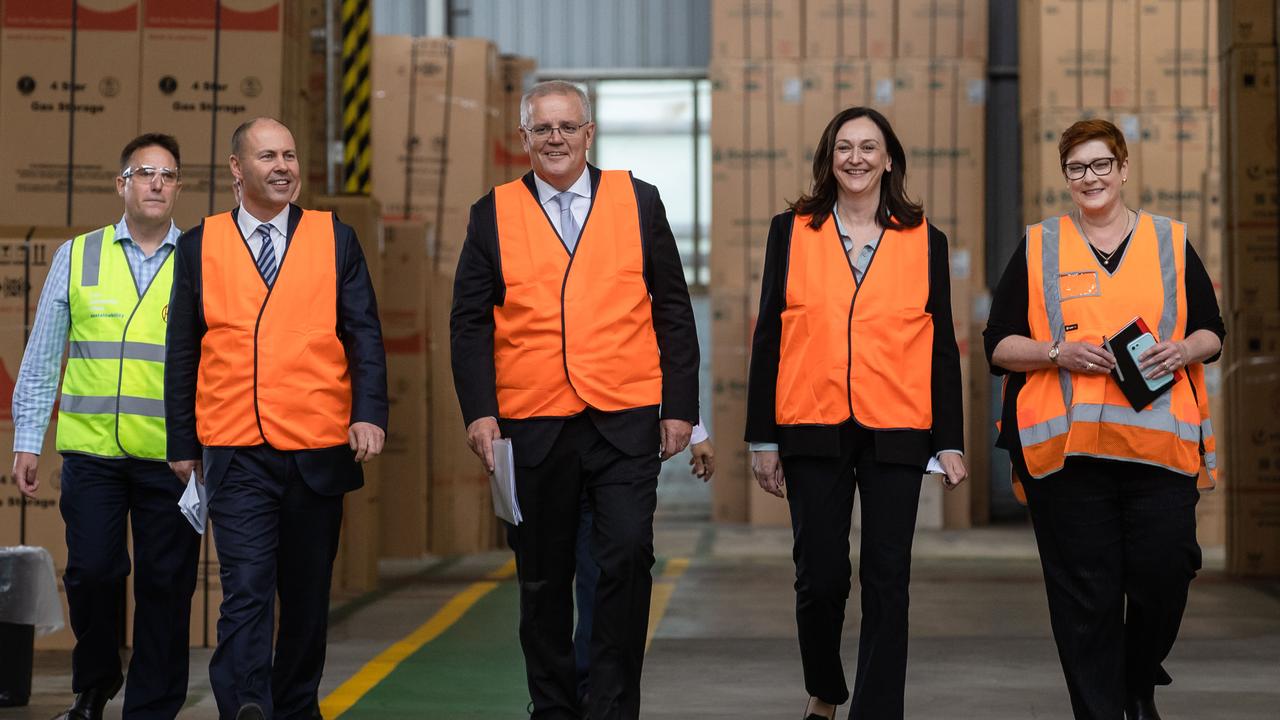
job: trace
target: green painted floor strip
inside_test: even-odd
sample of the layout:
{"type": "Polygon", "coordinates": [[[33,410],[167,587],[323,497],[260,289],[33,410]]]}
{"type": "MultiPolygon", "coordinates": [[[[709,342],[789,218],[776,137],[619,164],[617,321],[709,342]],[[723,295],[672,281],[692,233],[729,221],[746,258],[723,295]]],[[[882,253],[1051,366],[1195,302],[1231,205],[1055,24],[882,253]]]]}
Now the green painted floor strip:
{"type": "MultiPolygon", "coordinates": [[[[426,718],[461,720],[525,717],[529,696],[518,636],[519,592],[513,579],[501,582],[497,588],[483,597],[460,619],[446,631],[407,658],[341,716],[341,720],[422,720],[426,718]]],[[[653,570],[654,577],[659,578],[667,562],[659,559],[653,570]]]]}

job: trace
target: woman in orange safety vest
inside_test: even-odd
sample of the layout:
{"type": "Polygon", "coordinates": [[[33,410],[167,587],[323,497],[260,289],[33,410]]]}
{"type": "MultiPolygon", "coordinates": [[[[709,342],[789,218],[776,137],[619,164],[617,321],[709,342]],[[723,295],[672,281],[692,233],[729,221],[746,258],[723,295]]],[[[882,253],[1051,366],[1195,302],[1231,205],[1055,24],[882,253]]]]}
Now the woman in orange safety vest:
{"type": "Polygon", "coordinates": [[[1061,168],[1075,208],[1031,226],[1000,281],[984,336],[992,373],[1006,376],[999,447],[1007,448],[1031,514],[1042,563],[1053,630],[1076,718],[1157,720],[1153,687],[1172,682],[1161,666],[1178,633],[1190,583],[1202,561],[1196,535],[1197,484],[1211,487],[1216,469],[1215,441],[1209,417],[1204,364],[1218,359],[1225,331],[1211,283],[1180,222],[1127,207],[1121,194],[1130,170],[1125,137],[1112,123],[1100,119],[1076,122],[1063,133],[1059,145],[1061,168]],[[1119,353],[1130,353],[1155,390],[1174,376],[1174,384],[1137,411],[1118,381],[1126,364],[1113,374],[1119,353]],[[1151,334],[1137,344],[1105,342],[1137,318],[1151,334]]]}
{"type": "Polygon", "coordinates": [[[861,586],[862,620],[851,716],[892,720],[902,718],[907,652],[908,587],[912,541],[923,472],[939,461],[951,488],[965,480],[959,355],[952,324],[947,238],[925,221],[923,209],[905,194],[906,154],[887,120],[874,109],[854,106],[837,114],[824,131],[814,155],[812,190],[772,220],[765,254],[760,307],[750,368],[746,440],[751,443],[753,473],[763,490],[788,500],[793,527],[798,630],[810,719],[834,717],[837,706],[850,699],[839,652],[845,606],[851,586],[849,538],[855,487],[862,506],[861,586]]]}

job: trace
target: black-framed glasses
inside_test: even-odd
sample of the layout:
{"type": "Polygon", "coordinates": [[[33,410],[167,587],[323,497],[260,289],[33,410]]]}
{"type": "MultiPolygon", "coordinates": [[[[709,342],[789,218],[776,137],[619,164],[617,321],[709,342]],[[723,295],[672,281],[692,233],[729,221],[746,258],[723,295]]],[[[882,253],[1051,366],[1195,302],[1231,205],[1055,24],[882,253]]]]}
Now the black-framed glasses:
{"type": "Polygon", "coordinates": [[[1068,163],[1063,166],[1063,171],[1067,179],[1072,180],[1078,180],[1083,178],[1088,170],[1092,170],[1095,176],[1101,177],[1110,174],[1114,167],[1116,160],[1115,156],[1095,159],[1088,163],[1068,163]]]}
{"type": "Polygon", "coordinates": [[[546,125],[539,125],[532,127],[528,127],[522,128],[536,139],[541,140],[549,139],[552,133],[557,131],[565,138],[571,138],[577,135],[580,130],[592,123],[590,121],[579,124],[572,124],[556,126],[546,125]]]}
{"type": "Polygon", "coordinates": [[[121,173],[121,177],[125,179],[136,178],[145,183],[152,184],[158,176],[163,186],[171,186],[180,181],[180,173],[173,168],[142,165],[140,166],[127,168],[121,173]]]}

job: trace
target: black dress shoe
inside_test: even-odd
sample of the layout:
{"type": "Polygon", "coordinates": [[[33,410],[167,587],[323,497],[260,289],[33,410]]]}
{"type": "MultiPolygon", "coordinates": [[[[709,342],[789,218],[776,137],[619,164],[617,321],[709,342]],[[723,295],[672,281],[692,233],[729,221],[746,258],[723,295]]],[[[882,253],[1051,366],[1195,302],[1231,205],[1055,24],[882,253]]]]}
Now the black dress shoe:
{"type": "Polygon", "coordinates": [[[1129,696],[1125,705],[1125,714],[1127,720],[1162,720],[1155,706],[1153,694],[1147,697],[1133,696],[1129,696]]]}
{"type": "Polygon", "coordinates": [[[240,707],[236,716],[236,720],[266,720],[265,714],[261,707],[254,703],[249,703],[240,707]]]}
{"type": "Polygon", "coordinates": [[[72,706],[63,713],[57,716],[53,720],[101,720],[103,716],[103,709],[109,700],[115,697],[123,685],[123,676],[108,686],[99,686],[77,694],[72,706]]]}

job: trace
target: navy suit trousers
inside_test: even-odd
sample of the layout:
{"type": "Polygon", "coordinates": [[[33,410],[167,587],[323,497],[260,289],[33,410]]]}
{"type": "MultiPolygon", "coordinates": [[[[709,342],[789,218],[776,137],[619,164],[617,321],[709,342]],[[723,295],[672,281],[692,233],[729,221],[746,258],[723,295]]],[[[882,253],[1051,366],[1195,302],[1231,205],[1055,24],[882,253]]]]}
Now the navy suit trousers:
{"type": "Polygon", "coordinates": [[[108,459],[67,452],[62,465],[60,509],[66,525],[68,557],[64,582],[76,644],[72,657],[72,685],[74,693],[114,684],[121,676],[122,612],[130,560],[126,544],[126,522],[131,521],[133,541],[135,616],[132,653],[125,691],[124,717],[135,719],[175,719],[187,696],[189,628],[192,597],[196,583],[200,538],[176,506],[185,486],[163,462],[128,459],[108,459]]]}
{"type": "Polygon", "coordinates": [[[240,706],[256,702],[270,719],[319,718],[318,689],[324,665],[332,565],[336,555],[342,515],[342,495],[318,495],[303,480],[292,453],[261,446],[236,449],[215,485],[208,503],[221,570],[223,597],[218,624],[218,645],[210,663],[210,678],[221,718],[234,718],[240,706]],[[280,627],[274,634],[274,605],[278,593],[280,604],[280,627]]]}

